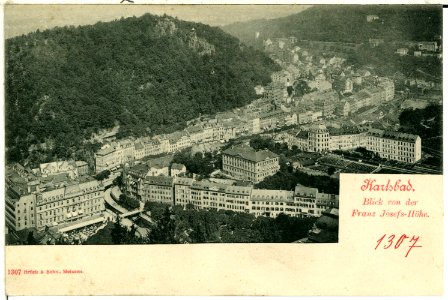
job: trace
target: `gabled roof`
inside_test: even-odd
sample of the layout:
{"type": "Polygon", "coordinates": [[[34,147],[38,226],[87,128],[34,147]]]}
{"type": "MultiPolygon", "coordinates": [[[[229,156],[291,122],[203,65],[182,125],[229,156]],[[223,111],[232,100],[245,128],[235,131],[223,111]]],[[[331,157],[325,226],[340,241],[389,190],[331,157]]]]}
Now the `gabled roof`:
{"type": "Polygon", "coordinates": [[[223,154],[231,156],[237,156],[250,161],[257,162],[263,161],[269,159],[279,157],[278,155],[268,150],[264,150],[256,151],[252,148],[246,145],[238,145],[223,151],[223,154]]]}
{"type": "Polygon", "coordinates": [[[171,186],[173,182],[173,178],[172,177],[160,176],[147,176],[146,175],[145,180],[148,184],[155,185],[167,186],[171,186]]]}
{"type": "Polygon", "coordinates": [[[143,142],[139,142],[135,143],[135,150],[140,150],[144,149],[144,147],[142,143],[143,142]]]}

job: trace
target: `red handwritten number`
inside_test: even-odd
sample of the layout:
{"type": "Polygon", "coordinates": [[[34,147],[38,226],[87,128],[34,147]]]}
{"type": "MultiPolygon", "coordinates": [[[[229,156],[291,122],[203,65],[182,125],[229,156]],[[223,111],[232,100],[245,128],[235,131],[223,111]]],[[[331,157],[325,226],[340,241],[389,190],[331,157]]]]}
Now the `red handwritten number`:
{"type": "Polygon", "coordinates": [[[384,246],[384,249],[388,249],[393,243],[393,241],[395,237],[395,235],[393,234],[389,236],[389,240],[387,241],[389,241],[389,245],[388,246],[384,246]]]}
{"type": "Polygon", "coordinates": [[[384,234],[377,242],[377,244],[375,248],[375,250],[376,250],[386,236],[386,234],[384,234]]]}
{"type": "Polygon", "coordinates": [[[415,245],[418,241],[420,237],[419,236],[415,237],[417,236],[413,236],[410,241],[410,243],[415,242],[410,246],[409,247],[408,253],[407,251],[405,258],[406,257],[407,257],[411,250],[416,247],[423,247],[420,245],[415,246],[415,245]]]}
{"type": "Polygon", "coordinates": [[[407,237],[404,233],[399,239],[395,245],[394,248],[397,249],[401,246],[402,242],[407,238],[408,238],[408,235],[407,237]]]}
{"type": "MultiPolygon", "coordinates": [[[[420,245],[416,245],[420,238],[419,236],[415,236],[415,235],[411,237],[406,235],[407,234],[402,234],[395,243],[395,245],[394,242],[396,236],[395,234],[391,234],[390,236],[389,234],[387,241],[383,247],[383,249],[388,249],[393,245],[394,243],[394,248],[394,249],[398,249],[403,243],[406,239],[410,239],[409,241],[410,245],[405,257],[409,257],[408,256],[410,252],[413,248],[423,247],[420,245]]],[[[383,242],[386,237],[385,233],[382,237],[377,240],[377,244],[375,248],[373,249],[377,250],[377,249],[383,242]]]]}

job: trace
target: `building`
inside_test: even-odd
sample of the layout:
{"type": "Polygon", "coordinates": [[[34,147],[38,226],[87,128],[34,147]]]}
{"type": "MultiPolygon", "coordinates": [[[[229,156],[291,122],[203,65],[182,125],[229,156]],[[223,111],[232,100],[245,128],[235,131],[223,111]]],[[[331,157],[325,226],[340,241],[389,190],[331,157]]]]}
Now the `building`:
{"type": "Polygon", "coordinates": [[[144,155],[143,157],[154,155],[157,155],[163,153],[162,149],[161,151],[160,143],[159,141],[154,139],[155,140],[148,140],[144,142],[144,155]]]}
{"type": "Polygon", "coordinates": [[[89,172],[89,167],[87,163],[88,162],[82,161],[75,161],[76,166],[78,171],[78,176],[80,176],[87,175],[89,172]]]}
{"type": "Polygon", "coordinates": [[[365,90],[363,90],[349,97],[347,102],[349,103],[350,110],[351,114],[359,110],[360,108],[372,105],[372,95],[365,90]]]}
{"type": "Polygon", "coordinates": [[[322,111],[322,115],[323,117],[327,117],[331,115],[333,115],[336,106],[335,105],[336,103],[330,99],[326,99],[324,100],[315,101],[314,104],[314,110],[317,111],[322,111]]]}
{"type": "Polygon", "coordinates": [[[87,176],[79,177],[75,180],[71,180],[66,176],[64,181],[55,180],[60,175],[50,175],[45,178],[35,176],[18,164],[7,167],[6,178],[6,225],[11,229],[18,231],[29,228],[41,229],[47,226],[50,227],[90,218],[96,216],[100,217],[105,210],[103,194],[105,189],[99,181],[87,176]]]}
{"type": "Polygon", "coordinates": [[[149,171],[150,167],[146,164],[139,164],[130,168],[124,168],[123,173],[123,180],[125,184],[127,193],[136,199],[141,200],[143,187],[143,180],[147,175],[149,171]]]}
{"type": "MultiPolygon", "coordinates": [[[[192,144],[199,143],[203,141],[204,139],[204,128],[200,125],[197,125],[193,126],[187,127],[186,131],[190,139],[191,143],[192,144]]],[[[183,148],[185,147],[180,147],[183,148]]]]}
{"type": "Polygon", "coordinates": [[[324,152],[329,150],[329,132],[325,125],[323,124],[319,124],[311,126],[308,132],[308,150],[312,152],[324,152]]]}
{"type": "Polygon", "coordinates": [[[277,217],[281,213],[293,216],[296,216],[296,209],[294,203],[293,191],[277,190],[273,190],[253,189],[250,198],[250,212],[256,216],[277,217]]]}
{"type": "Polygon", "coordinates": [[[371,129],[367,132],[366,139],[366,149],[377,153],[380,157],[393,160],[410,163],[415,163],[421,159],[421,139],[419,136],[415,135],[397,132],[387,131],[376,129],[371,129]]]}
{"type": "Polygon", "coordinates": [[[143,143],[144,142],[136,142],[135,145],[135,159],[139,160],[140,159],[144,158],[146,156],[145,153],[145,147],[143,143]]]}
{"type": "Polygon", "coordinates": [[[389,101],[393,99],[395,94],[395,85],[393,80],[386,77],[382,77],[378,78],[378,87],[383,88],[385,91],[385,101],[389,101]]]}
{"type": "Polygon", "coordinates": [[[339,97],[337,92],[333,90],[323,92],[317,91],[306,94],[302,97],[302,101],[306,104],[312,104],[316,102],[322,102],[324,101],[335,102],[339,101],[339,97]]]}
{"type": "Polygon", "coordinates": [[[310,89],[316,89],[321,92],[330,91],[332,88],[332,83],[327,80],[323,79],[317,79],[315,80],[306,82],[310,89]]]}
{"type": "MultiPolygon", "coordinates": [[[[61,174],[66,174],[72,179],[77,178],[79,174],[78,169],[77,162],[73,161],[58,161],[54,162],[40,164],[39,169],[38,175],[44,177],[61,174]]],[[[79,164],[82,164],[82,171],[86,173],[88,172],[88,168],[87,163],[79,161],[79,164]],[[87,171],[85,170],[85,166],[87,166],[87,171]]]]}
{"type": "Polygon", "coordinates": [[[369,44],[373,47],[378,47],[379,45],[384,43],[384,40],[382,39],[369,38],[369,44]]]}
{"type": "Polygon", "coordinates": [[[419,42],[417,45],[418,49],[422,51],[422,50],[425,51],[436,52],[438,49],[437,42],[433,41],[434,42],[419,42]]]}
{"type": "Polygon", "coordinates": [[[396,51],[396,53],[400,55],[400,56],[404,56],[408,54],[409,49],[407,48],[398,48],[396,51]]]}
{"type": "Polygon", "coordinates": [[[347,78],[345,81],[344,89],[343,92],[346,93],[351,93],[353,90],[353,80],[351,78],[347,78]]]}
{"type": "Polygon", "coordinates": [[[313,113],[313,111],[303,111],[305,112],[300,112],[297,114],[298,120],[298,124],[305,124],[310,123],[314,120],[312,119],[313,113]]]}
{"type": "Polygon", "coordinates": [[[147,163],[149,169],[146,175],[149,176],[169,176],[169,164],[163,161],[159,161],[156,159],[148,162],[147,163]]]}
{"type": "Polygon", "coordinates": [[[142,188],[141,201],[146,202],[150,201],[153,202],[167,203],[171,204],[174,203],[172,189],[173,181],[173,177],[155,176],[146,176],[142,184],[142,188]]]}
{"type": "Polygon", "coordinates": [[[343,128],[339,129],[331,128],[329,130],[330,135],[329,142],[329,151],[340,150],[346,150],[355,149],[359,147],[365,147],[365,133],[361,133],[355,126],[351,128],[343,128]]]}
{"type": "Polygon", "coordinates": [[[238,179],[247,180],[257,183],[261,181],[266,177],[275,174],[280,169],[279,162],[279,156],[276,154],[268,150],[263,150],[257,151],[246,145],[238,145],[226,150],[222,151],[223,167],[223,171],[233,177],[238,179]]]}
{"type": "Polygon", "coordinates": [[[359,147],[363,147],[370,151],[377,153],[380,157],[393,160],[410,163],[415,163],[421,159],[421,138],[418,136],[404,133],[387,131],[371,128],[367,131],[362,132],[355,128],[347,128],[339,129],[331,128],[329,131],[324,124],[311,126],[308,130],[302,130],[295,134],[291,132],[285,134],[284,141],[291,147],[295,145],[301,150],[312,152],[323,152],[327,151],[355,149],[359,147]]]}
{"type": "Polygon", "coordinates": [[[106,145],[101,149],[95,153],[95,169],[97,173],[98,173],[104,170],[117,168],[126,163],[129,163],[135,160],[135,146],[133,141],[129,140],[122,140],[120,141],[112,142],[111,144],[106,145]]]}
{"type": "Polygon", "coordinates": [[[379,20],[379,16],[377,15],[367,15],[366,18],[367,22],[372,22],[376,20],[379,20]]]}
{"type": "Polygon", "coordinates": [[[243,186],[228,185],[205,181],[198,181],[188,178],[176,178],[173,184],[174,204],[186,207],[189,205],[197,209],[203,209],[230,210],[239,212],[250,213],[257,217],[262,216],[275,218],[280,214],[285,214],[293,217],[302,216],[320,216],[325,209],[339,207],[339,199],[338,195],[321,193],[315,188],[310,188],[298,185],[294,191],[255,189],[251,187],[243,186]]]}
{"type": "Polygon", "coordinates": [[[170,167],[170,176],[172,177],[176,177],[180,175],[181,174],[185,174],[186,172],[186,166],[182,164],[173,163],[170,167]]]}
{"type": "Polygon", "coordinates": [[[339,196],[334,194],[320,193],[317,188],[306,187],[299,184],[296,187],[294,193],[294,202],[298,205],[298,210],[301,214],[313,216],[320,216],[326,210],[330,208],[339,208],[339,196]]]}
{"type": "Polygon", "coordinates": [[[191,178],[179,177],[172,178],[162,177],[155,177],[147,176],[144,181],[143,188],[140,192],[142,201],[151,201],[169,203],[187,208],[225,210],[248,213],[258,216],[275,217],[282,213],[291,216],[320,216],[325,209],[339,206],[338,195],[320,193],[318,189],[305,187],[298,185],[294,191],[254,189],[252,186],[246,186],[218,183],[205,180],[198,181],[191,178]]]}
{"type": "Polygon", "coordinates": [[[342,101],[338,103],[335,109],[336,113],[336,114],[344,116],[348,116],[351,111],[351,106],[349,101],[342,101]]]}
{"type": "MultiPolygon", "coordinates": [[[[163,151],[169,153],[173,153],[181,150],[185,148],[190,147],[193,143],[187,131],[177,131],[172,133],[171,133],[164,136],[164,140],[167,145],[168,151],[163,151]]],[[[193,134],[194,138],[198,140],[194,141],[197,142],[202,139],[203,133],[203,131],[197,131],[195,130],[193,134]]]]}
{"type": "Polygon", "coordinates": [[[110,146],[106,146],[95,153],[95,169],[97,173],[98,173],[104,170],[111,169],[120,165],[120,161],[117,157],[114,148],[110,146]]]}

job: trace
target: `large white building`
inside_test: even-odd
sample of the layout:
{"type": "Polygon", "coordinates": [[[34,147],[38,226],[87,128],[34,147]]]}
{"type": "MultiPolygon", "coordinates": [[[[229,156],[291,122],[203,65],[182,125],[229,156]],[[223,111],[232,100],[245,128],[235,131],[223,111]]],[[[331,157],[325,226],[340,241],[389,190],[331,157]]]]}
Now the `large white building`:
{"type": "MultiPolygon", "coordinates": [[[[139,160],[147,156],[152,156],[167,153],[173,153],[189,147],[195,144],[217,141],[228,140],[236,137],[237,133],[237,126],[235,121],[225,121],[219,122],[215,122],[205,122],[201,125],[193,125],[188,127],[184,130],[178,131],[168,134],[164,134],[132,140],[127,139],[113,142],[104,146],[95,153],[95,169],[97,173],[106,170],[116,169],[135,160],[139,160]]],[[[251,133],[255,129],[254,120],[246,120],[246,124],[242,124],[250,129],[251,133]]]]}
{"type": "Polygon", "coordinates": [[[88,176],[83,177],[79,177],[75,180],[68,179],[68,177],[63,178],[59,175],[43,177],[36,176],[19,164],[8,166],[6,176],[6,225],[10,228],[17,231],[29,228],[39,228],[68,224],[74,221],[82,221],[86,219],[90,221],[96,217],[102,221],[102,214],[105,210],[103,194],[104,188],[100,182],[88,176]]]}
{"type": "Polygon", "coordinates": [[[380,157],[393,160],[410,163],[415,163],[421,159],[421,138],[417,135],[381,130],[372,128],[365,132],[355,131],[345,131],[330,132],[324,124],[312,125],[308,130],[303,130],[297,133],[290,132],[282,135],[283,140],[291,146],[296,145],[300,150],[312,152],[320,152],[355,149],[359,147],[363,147],[370,151],[377,153],[380,157]]]}
{"type": "Polygon", "coordinates": [[[147,201],[170,203],[185,207],[189,206],[193,208],[200,209],[230,210],[238,212],[250,213],[256,216],[276,217],[282,213],[291,216],[320,216],[325,209],[332,208],[338,208],[339,204],[339,199],[338,195],[328,194],[319,192],[317,188],[310,188],[299,185],[295,188],[295,191],[255,189],[251,186],[240,186],[211,182],[206,180],[198,181],[191,178],[179,177],[174,178],[158,177],[149,177],[142,181],[141,196],[137,198],[147,201]],[[151,196],[145,196],[146,193],[151,196]]]}
{"type": "Polygon", "coordinates": [[[375,129],[370,129],[366,136],[366,149],[377,153],[380,157],[393,160],[411,163],[418,162],[421,158],[421,140],[420,136],[404,133],[387,131],[375,129]]]}
{"type": "Polygon", "coordinates": [[[273,175],[280,169],[279,162],[279,156],[276,154],[268,150],[264,150],[256,151],[249,146],[245,145],[237,145],[222,152],[223,171],[233,177],[238,179],[251,181],[255,183],[262,181],[265,177],[273,175]]]}
{"type": "Polygon", "coordinates": [[[185,207],[189,205],[199,209],[213,209],[222,210],[222,209],[248,213],[258,216],[276,217],[281,213],[291,216],[320,216],[325,209],[332,208],[337,208],[339,205],[339,196],[331,194],[321,193],[315,188],[309,188],[298,185],[294,191],[254,189],[252,186],[239,186],[220,184],[207,181],[198,181],[188,178],[175,178],[173,184],[174,205],[180,205],[185,207]],[[309,193],[306,191],[313,191],[309,193]]]}

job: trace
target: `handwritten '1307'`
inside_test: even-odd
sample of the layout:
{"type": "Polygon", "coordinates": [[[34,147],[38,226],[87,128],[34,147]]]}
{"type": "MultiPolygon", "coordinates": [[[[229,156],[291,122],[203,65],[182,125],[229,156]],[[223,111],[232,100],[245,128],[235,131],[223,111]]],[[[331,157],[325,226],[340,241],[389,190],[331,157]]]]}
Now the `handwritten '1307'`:
{"type": "Polygon", "coordinates": [[[407,234],[402,234],[397,240],[396,237],[398,237],[394,234],[389,235],[387,239],[385,239],[387,234],[384,234],[381,238],[377,240],[377,244],[375,248],[376,251],[382,243],[384,245],[382,249],[399,249],[404,242],[407,244],[409,249],[406,253],[405,257],[408,257],[409,254],[413,248],[418,248],[423,246],[417,244],[421,236],[417,236],[413,235],[412,237],[405,235],[407,234]],[[392,244],[394,246],[391,248],[392,244]]]}

